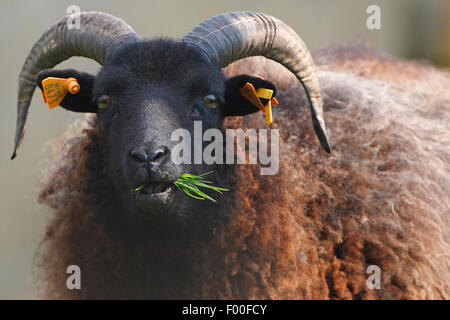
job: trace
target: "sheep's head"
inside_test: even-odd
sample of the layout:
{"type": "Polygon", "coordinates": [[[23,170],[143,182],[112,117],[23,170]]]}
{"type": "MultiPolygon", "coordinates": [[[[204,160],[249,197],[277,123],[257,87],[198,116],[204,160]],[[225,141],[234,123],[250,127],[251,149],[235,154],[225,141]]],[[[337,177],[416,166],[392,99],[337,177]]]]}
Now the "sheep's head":
{"type": "MultiPolygon", "coordinates": [[[[311,56],[302,41],[290,28],[280,21],[264,14],[243,12],[224,14],[202,23],[180,41],[164,40],[142,41],[124,21],[102,13],[91,12],[79,14],[81,30],[67,28],[67,17],[48,30],[35,45],[28,56],[19,79],[18,119],[13,159],[22,138],[31,97],[36,85],[41,86],[41,81],[48,77],[77,78],[81,88],[77,95],[67,95],[60,104],[64,108],[72,111],[98,113],[98,128],[104,141],[107,170],[115,188],[130,208],[135,207],[137,212],[168,212],[171,208],[188,207],[185,202],[196,202],[175,191],[173,183],[183,172],[199,174],[211,170],[211,166],[204,164],[175,164],[170,157],[176,142],[171,139],[172,133],[179,128],[187,129],[194,138],[194,120],[201,120],[203,132],[210,128],[220,128],[224,117],[246,115],[260,110],[240,96],[240,89],[248,81],[256,88],[263,87],[277,91],[271,82],[246,75],[225,79],[220,69],[238,59],[254,55],[263,55],[281,63],[295,74],[305,89],[310,102],[314,127],[322,146],[329,152],[329,147],[323,119],[320,91],[311,56]],[[104,65],[96,77],[73,70],[58,70],[48,69],[75,54],[91,58],[104,65]],[[129,191],[142,185],[143,189],[137,194],[129,191]]],[[[220,173],[220,168],[212,168],[220,173]]]]}

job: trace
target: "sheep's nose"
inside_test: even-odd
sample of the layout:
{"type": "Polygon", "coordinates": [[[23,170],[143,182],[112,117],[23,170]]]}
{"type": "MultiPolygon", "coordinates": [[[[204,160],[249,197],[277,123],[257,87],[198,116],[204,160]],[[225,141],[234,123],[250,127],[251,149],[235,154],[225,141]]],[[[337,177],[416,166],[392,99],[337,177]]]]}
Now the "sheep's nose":
{"type": "Polygon", "coordinates": [[[139,162],[141,163],[146,162],[147,158],[147,156],[146,154],[141,152],[142,151],[134,150],[130,150],[130,154],[131,160],[132,158],[135,162],[139,162]]]}
{"type": "Polygon", "coordinates": [[[156,162],[159,158],[163,157],[167,152],[167,148],[163,147],[161,147],[156,150],[152,152],[147,155],[147,161],[153,163],[151,162],[156,162]]]}
{"type": "Polygon", "coordinates": [[[144,151],[142,148],[134,148],[129,151],[129,154],[132,160],[138,163],[144,163],[146,162],[153,163],[157,161],[161,158],[168,153],[168,148],[164,146],[160,146],[162,147],[159,147],[155,150],[148,152],[144,151]]]}

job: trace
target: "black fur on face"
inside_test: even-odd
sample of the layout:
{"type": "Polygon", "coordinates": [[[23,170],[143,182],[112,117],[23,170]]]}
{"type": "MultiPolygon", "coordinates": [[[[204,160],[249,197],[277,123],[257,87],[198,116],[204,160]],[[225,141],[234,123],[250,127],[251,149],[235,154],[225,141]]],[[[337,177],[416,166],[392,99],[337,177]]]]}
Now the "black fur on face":
{"type": "MultiPolygon", "coordinates": [[[[172,131],[181,128],[187,129],[194,140],[194,120],[202,121],[202,132],[210,128],[221,128],[224,117],[249,114],[260,110],[241,97],[239,89],[247,82],[252,83],[256,89],[262,87],[276,90],[273,84],[267,81],[246,75],[226,79],[218,67],[205,60],[204,56],[196,48],[172,40],[158,39],[128,45],[118,50],[104,66],[96,77],[73,70],[44,70],[38,76],[38,84],[41,88],[41,81],[47,77],[75,77],[80,83],[80,92],[75,95],[68,94],[61,104],[63,108],[77,112],[90,112],[98,114],[97,124],[103,141],[106,166],[110,179],[118,198],[128,213],[139,216],[173,216],[186,219],[201,211],[213,210],[219,203],[192,199],[174,187],[173,182],[183,173],[201,174],[213,170],[215,174],[210,178],[215,184],[224,186],[226,165],[186,164],[176,165],[171,159],[171,152],[178,141],[171,141],[172,131]],[[214,98],[218,103],[212,106],[204,101],[206,96],[214,98]],[[133,190],[142,185],[146,185],[138,193],[133,190]]],[[[191,151],[193,159],[193,145],[191,151]]]]}

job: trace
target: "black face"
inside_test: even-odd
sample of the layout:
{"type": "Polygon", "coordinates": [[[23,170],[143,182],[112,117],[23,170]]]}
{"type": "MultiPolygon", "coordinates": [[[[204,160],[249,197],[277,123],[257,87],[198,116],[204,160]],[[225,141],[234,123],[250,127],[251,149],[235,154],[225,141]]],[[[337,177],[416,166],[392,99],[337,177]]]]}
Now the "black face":
{"type": "Polygon", "coordinates": [[[108,165],[112,180],[118,192],[123,196],[123,200],[133,206],[142,214],[177,212],[189,202],[195,201],[176,189],[173,183],[182,173],[198,174],[215,169],[204,165],[175,164],[171,159],[171,152],[178,141],[171,141],[171,135],[178,128],[187,129],[194,138],[194,120],[202,121],[203,130],[220,126],[222,117],[219,101],[223,101],[225,92],[224,77],[218,68],[204,60],[195,50],[172,43],[168,46],[164,41],[165,48],[153,44],[148,46],[131,47],[127,49],[128,55],[121,52],[101,70],[95,82],[93,98],[98,101],[99,110],[98,119],[102,136],[107,137],[108,155],[108,165]],[[134,190],[140,186],[139,192],[134,190]]]}
{"type": "Polygon", "coordinates": [[[196,48],[169,40],[154,40],[142,43],[130,45],[116,52],[96,77],[71,70],[44,70],[38,76],[38,86],[47,76],[66,77],[75,77],[79,81],[81,89],[77,95],[67,95],[60,106],[72,111],[98,113],[98,126],[106,146],[105,154],[109,177],[122,203],[127,208],[126,212],[140,216],[171,215],[187,217],[194,214],[201,205],[203,209],[217,205],[212,202],[193,199],[176,188],[173,183],[183,173],[201,174],[210,171],[215,171],[210,180],[221,186],[224,181],[221,177],[225,165],[190,164],[186,163],[176,164],[172,161],[172,153],[179,140],[171,141],[172,133],[177,129],[182,128],[188,130],[192,138],[190,146],[193,161],[194,121],[201,121],[202,132],[210,128],[221,128],[224,116],[244,115],[258,111],[256,107],[241,97],[239,89],[249,81],[257,88],[263,87],[275,90],[273,84],[258,78],[244,75],[226,79],[219,68],[205,60],[204,56],[196,48]]]}

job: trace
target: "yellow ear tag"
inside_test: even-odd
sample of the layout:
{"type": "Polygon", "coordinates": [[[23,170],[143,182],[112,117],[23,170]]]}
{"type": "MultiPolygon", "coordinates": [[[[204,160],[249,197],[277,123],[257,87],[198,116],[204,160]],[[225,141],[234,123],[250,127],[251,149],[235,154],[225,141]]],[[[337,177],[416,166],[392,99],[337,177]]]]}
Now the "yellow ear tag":
{"type": "Polygon", "coordinates": [[[273,90],[263,88],[259,88],[256,92],[257,92],[257,96],[260,98],[268,99],[269,100],[265,106],[264,105],[264,110],[266,118],[266,122],[268,126],[269,125],[273,122],[272,112],[271,99],[273,94],[273,90]]]}
{"type": "Polygon", "coordinates": [[[272,98],[273,90],[270,89],[260,88],[257,90],[255,90],[253,85],[247,82],[240,90],[242,96],[247,100],[257,107],[263,112],[265,113],[266,119],[266,124],[269,125],[273,122],[272,109],[272,104],[278,105],[276,98],[272,98]],[[265,106],[261,102],[260,98],[267,99],[269,100],[265,106]]]}
{"type": "Polygon", "coordinates": [[[240,92],[243,98],[244,98],[260,109],[260,110],[264,112],[264,107],[260,100],[254,87],[251,83],[247,82],[240,90],[240,92]]]}
{"type": "Polygon", "coordinates": [[[42,81],[43,93],[44,102],[48,104],[49,108],[51,109],[59,105],[69,91],[72,94],[76,94],[80,91],[80,86],[78,82],[75,78],[71,77],[66,79],[62,78],[48,77],[42,81]]]}

